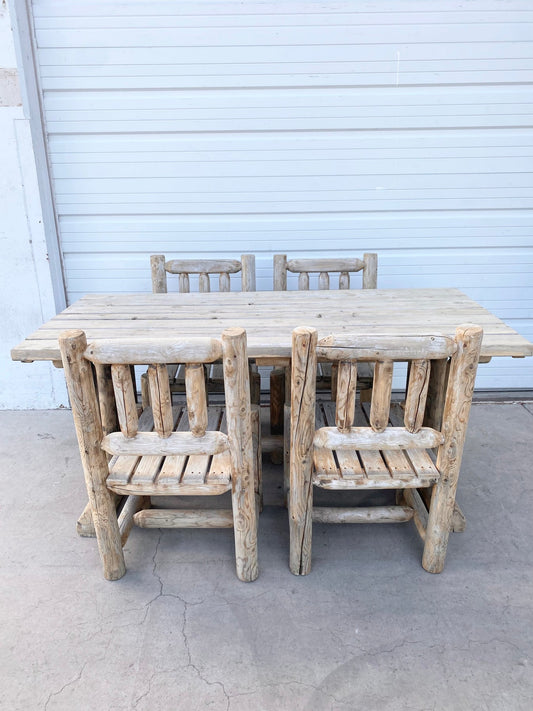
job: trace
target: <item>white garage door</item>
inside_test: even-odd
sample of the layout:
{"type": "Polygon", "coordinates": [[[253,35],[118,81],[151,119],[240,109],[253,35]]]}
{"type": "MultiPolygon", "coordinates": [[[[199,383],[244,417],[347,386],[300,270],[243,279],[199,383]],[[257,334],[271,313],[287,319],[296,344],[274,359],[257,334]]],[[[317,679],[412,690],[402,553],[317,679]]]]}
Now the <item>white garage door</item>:
{"type": "MultiPolygon", "coordinates": [[[[501,317],[529,339],[533,339],[533,205],[532,154],[533,8],[528,0],[354,2],[202,2],[33,0],[37,52],[54,191],[69,300],[90,292],[149,290],[149,255],[156,252],[184,256],[236,255],[253,251],[258,257],[258,288],[271,289],[271,257],[275,251],[298,255],[379,253],[379,286],[457,286],[501,317]]],[[[533,362],[499,359],[480,370],[479,387],[533,388],[533,362]]]]}

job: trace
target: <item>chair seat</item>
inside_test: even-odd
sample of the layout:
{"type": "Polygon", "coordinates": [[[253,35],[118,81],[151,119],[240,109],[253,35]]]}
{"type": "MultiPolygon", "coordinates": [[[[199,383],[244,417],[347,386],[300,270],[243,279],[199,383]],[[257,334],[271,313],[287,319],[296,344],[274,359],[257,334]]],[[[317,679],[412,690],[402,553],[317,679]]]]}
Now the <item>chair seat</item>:
{"type": "MultiPolygon", "coordinates": [[[[367,489],[425,487],[435,484],[440,475],[428,450],[420,449],[396,450],[334,450],[315,448],[313,453],[314,469],[313,483],[322,488],[339,490],[369,488],[367,489]]],[[[316,410],[316,427],[335,427],[335,402],[318,402],[316,410]]],[[[369,404],[357,404],[354,422],[355,426],[369,427],[369,404]]],[[[390,413],[390,425],[395,426],[403,424],[403,409],[399,403],[392,403],[390,413]]]]}
{"type": "MultiPolygon", "coordinates": [[[[146,496],[169,495],[220,495],[231,489],[231,464],[229,450],[215,455],[202,455],[142,456],[122,455],[113,457],[109,464],[108,488],[120,494],[141,494],[146,496]]],[[[208,430],[227,433],[225,411],[223,406],[209,406],[208,411],[208,430]]],[[[189,426],[186,408],[181,405],[172,408],[175,423],[179,423],[175,431],[187,431],[189,426]]],[[[146,408],[139,417],[139,431],[153,431],[154,422],[151,408],[146,408]]]]}

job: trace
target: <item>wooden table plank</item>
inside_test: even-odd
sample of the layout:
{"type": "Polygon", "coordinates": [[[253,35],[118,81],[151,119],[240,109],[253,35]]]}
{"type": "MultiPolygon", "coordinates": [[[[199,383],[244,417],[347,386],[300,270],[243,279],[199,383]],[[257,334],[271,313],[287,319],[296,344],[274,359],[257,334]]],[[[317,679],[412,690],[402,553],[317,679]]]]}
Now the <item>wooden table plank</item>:
{"type": "Polygon", "coordinates": [[[11,351],[14,361],[59,360],[58,334],[67,329],[80,328],[86,332],[88,340],[124,338],[144,333],[151,337],[167,336],[174,331],[182,337],[205,335],[219,337],[224,328],[237,325],[245,328],[248,336],[248,349],[251,356],[290,356],[291,330],[300,325],[315,326],[321,339],[331,333],[398,334],[437,334],[453,335],[456,326],[465,322],[477,323],[485,329],[481,353],[482,357],[505,356],[523,357],[533,355],[533,345],[502,321],[457,289],[418,289],[324,291],[250,292],[171,294],[110,294],[86,296],[46,323],[11,351]]]}

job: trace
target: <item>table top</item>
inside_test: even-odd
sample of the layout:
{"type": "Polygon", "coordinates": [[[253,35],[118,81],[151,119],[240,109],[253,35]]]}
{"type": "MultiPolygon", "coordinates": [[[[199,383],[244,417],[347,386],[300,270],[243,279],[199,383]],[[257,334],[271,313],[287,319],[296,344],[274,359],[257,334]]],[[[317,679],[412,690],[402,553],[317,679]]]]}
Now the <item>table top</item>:
{"type": "Polygon", "coordinates": [[[10,352],[14,361],[61,360],[57,336],[66,329],[81,329],[86,332],[88,341],[145,336],[161,337],[176,334],[179,338],[204,335],[218,338],[226,326],[241,326],[247,330],[249,356],[290,356],[292,330],[299,326],[311,326],[317,328],[319,338],[335,333],[398,335],[444,334],[452,335],[459,324],[474,322],[484,329],[481,357],[506,356],[522,357],[533,355],[533,345],[502,321],[457,289],[394,289],[360,290],[235,292],[223,293],[115,294],[87,295],[47,322],[10,352]]]}

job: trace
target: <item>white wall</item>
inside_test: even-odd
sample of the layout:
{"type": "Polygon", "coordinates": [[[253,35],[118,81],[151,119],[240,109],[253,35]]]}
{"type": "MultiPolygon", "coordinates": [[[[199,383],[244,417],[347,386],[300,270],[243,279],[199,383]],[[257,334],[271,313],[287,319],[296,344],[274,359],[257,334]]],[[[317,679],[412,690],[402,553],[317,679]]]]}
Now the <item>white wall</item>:
{"type": "Polygon", "coordinates": [[[47,363],[23,364],[11,361],[10,350],[55,313],[34,158],[28,119],[24,113],[18,88],[15,53],[8,11],[4,4],[0,5],[0,268],[0,409],[13,409],[52,408],[67,404],[62,372],[47,363]]]}

